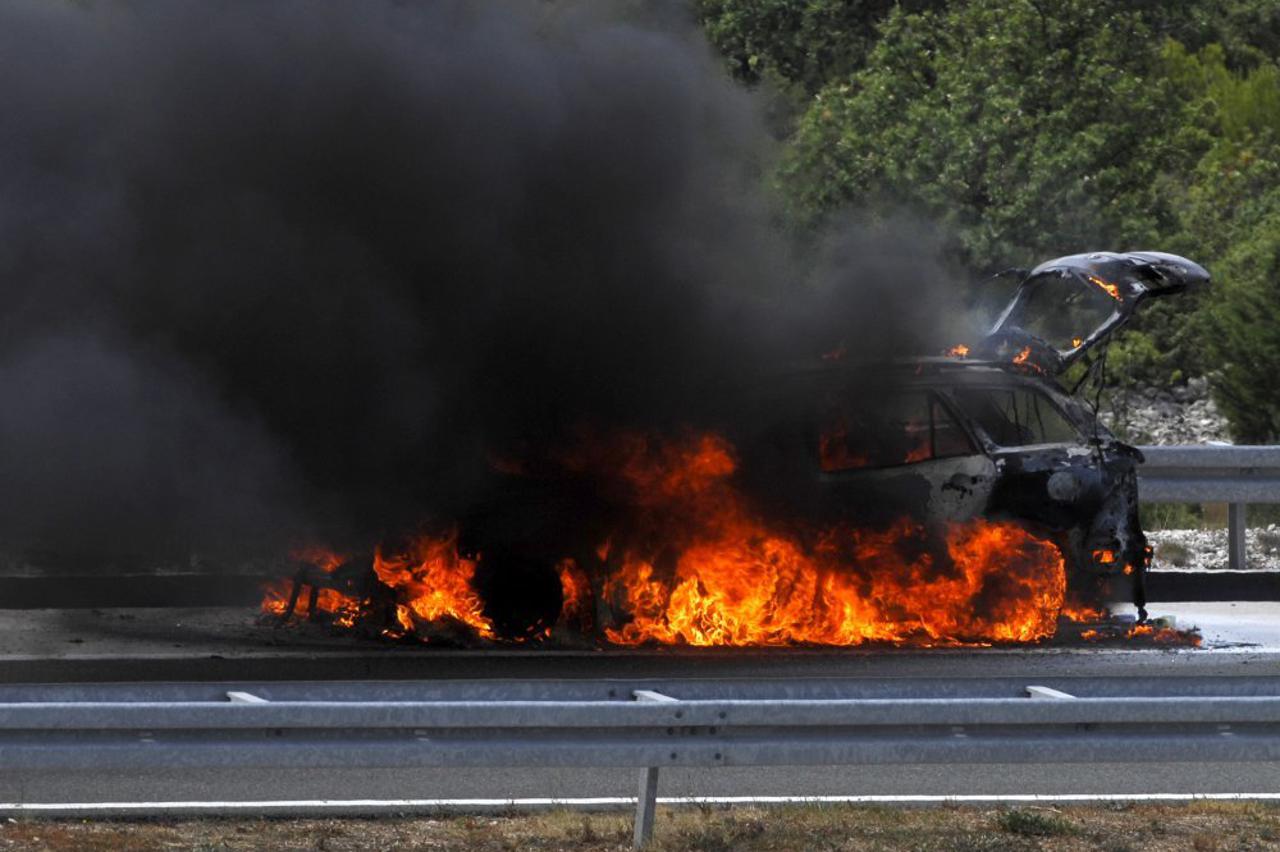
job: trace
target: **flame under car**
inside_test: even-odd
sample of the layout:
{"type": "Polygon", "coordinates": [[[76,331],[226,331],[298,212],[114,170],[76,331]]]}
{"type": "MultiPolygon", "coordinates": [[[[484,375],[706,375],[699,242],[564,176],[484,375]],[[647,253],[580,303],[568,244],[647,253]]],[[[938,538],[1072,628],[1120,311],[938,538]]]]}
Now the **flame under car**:
{"type": "Polygon", "coordinates": [[[968,362],[945,357],[921,359],[892,365],[851,365],[789,376],[766,404],[773,409],[802,408],[797,396],[811,400],[806,418],[772,429],[756,457],[763,460],[756,475],[771,480],[773,500],[832,523],[856,521],[875,526],[904,515],[935,523],[963,523],[981,519],[1016,522],[1036,536],[1053,542],[1064,557],[1069,598],[1095,603],[1126,597],[1144,605],[1143,577],[1151,554],[1138,520],[1136,470],[1141,454],[1111,435],[1080,402],[1039,371],[1016,364],[968,362]]]}
{"type": "Polygon", "coordinates": [[[354,561],[328,556],[263,606],[275,614],[331,612],[330,622],[392,636],[433,641],[445,633],[479,641],[539,641],[574,636],[609,645],[962,644],[1038,641],[1053,635],[1059,616],[1125,597],[1142,607],[1150,551],[1138,520],[1137,450],[1119,441],[1058,378],[1078,360],[1100,365],[1106,339],[1149,298],[1207,284],[1208,273],[1188,260],[1158,253],[1094,253],[1044,263],[1024,277],[1011,304],[985,339],[942,356],[870,364],[832,357],[722,393],[710,425],[653,433],[584,434],[575,444],[495,466],[495,488],[454,527],[354,561]]]}

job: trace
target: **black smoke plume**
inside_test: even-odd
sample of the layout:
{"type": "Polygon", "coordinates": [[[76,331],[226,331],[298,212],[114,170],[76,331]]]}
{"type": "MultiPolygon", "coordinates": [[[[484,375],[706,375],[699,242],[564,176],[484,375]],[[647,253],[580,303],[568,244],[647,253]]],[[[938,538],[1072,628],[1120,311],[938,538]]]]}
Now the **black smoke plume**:
{"type": "Polygon", "coordinates": [[[756,102],[725,77],[684,10],[568,3],[402,2],[73,2],[9,0],[0,7],[0,529],[6,547],[161,560],[197,552],[239,557],[275,554],[308,537],[370,543],[428,518],[459,514],[483,492],[494,448],[555,441],[582,425],[650,427],[697,421],[708,396],[769,366],[845,343],[858,356],[917,343],[929,323],[920,294],[941,277],[916,243],[822,237],[798,247],[783,237],[766,186],[772,151],[756,102]]]}

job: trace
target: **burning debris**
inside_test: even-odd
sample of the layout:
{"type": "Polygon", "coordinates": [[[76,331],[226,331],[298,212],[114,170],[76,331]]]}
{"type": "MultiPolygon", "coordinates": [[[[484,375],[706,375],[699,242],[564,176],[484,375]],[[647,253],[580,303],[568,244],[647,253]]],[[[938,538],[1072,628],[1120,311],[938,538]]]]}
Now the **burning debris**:
{"type": "Polygon", "coordinates": [[[561,608],[553,624],[515,636],[498,636],[472,583],[477,561],[457,556],[454,536],[420,539],[420,551],[432,556],[397,570],[397,584],[370,582],[372,574],[343,579],[346,564],[329,558],[267,588],[262,613],[274,624],[306,621],[366,636],[431,644],[469,645],[505,642],[559,645],[805,646],[909,645],[919,647],[978,646],[1049,641],[1199,646],[1200,634],[1159,618],[1146,624],[1114,617],[1105,610],[1064,605],[1065,575],[1062,559],[1054,546],[1011,524],[977,522],[948,529],[947,554],[959,571],[949,577],[940,575],[929,557],[906,565],[901,551],[924,537],[923,529],[905,520],[899,527],[877,533],[850,531],[856,562],[832,565],[826,554],[811,558],[784,540],[727,544],[730,553],[692,549],[679,559],[674,578],[659,580],[651,563],[633,557],[593,580],[572,558],[556,566],[561,585],[561,608]],[[974,616],[990,585],[1003,597],[999,614],[991,620],[974,616]],[[602,613],[607,625],[601,633],[593,628],[602,613]]]}
{"type": "Polygon", "coordinates": [[[938,575],[931,560],[904,565],[899,552],[924,532],[905,521],[898,529],[852,536],[868,560],[841,566],[798,553],[791,542],[768,541],[756,549],[738,547],[738,561],[694,550],[680,559],[675,577],[659,580],[651,563],[633,559],[594,581],[570,558],[556,566],[561,585],[561,609],[552,624],[514,636],[499,636],[472,585],[477,562],[448,552],[454,538],[421,539],[422,550],[439,555],[406,569],[409,580],[391,588],[364,572],[354,583],[341,575],[351,562],[302,567],[296,576],[269,585],[261,607],[266,620],[275,625],[307,622],[368,637],[448,646],[506,643],[552,646],[839,646],[884,645],[924,647],[985,646],[1050,641],[1199,646],[1200,635],[1160,618],[1146,623],[1115,617],[1105,610],[1064,605],[1065,577],[1061,556],[1052,546],[1012,524],[975,523],[950,529],[946,550],[960,572],[949,578],[938,575]],[[992,620],[973,614],[988,585],[1004,586],[1001,612],[992,620]],[[891,581],[864,583],[868,571],[891,581]],[[602,632],[594,629],[601,614],[607,625],[602,632]]]}
{"type": "Polygon", "coordinates": [[[364,628],[377,621],[381,635],[400,636],[414,634],[419,623],[436,632],[446,631],[477,639],[494,639],[493,625],[483,613],[483,603],[472,585],[476,561],[462,557],[457,551],[455,534],[436,538],[422,537],[415,539],[409,551],[388,556],[376,551],[371,559],[351,560],[320,550],[299,554],[300,571],[290,580],[271,585],[263,602],[263,611],[286,618],[295,616],[324,621],[338,628],[364,628]]]}
{"type": "Polygon", "coordinates": [[[1201,644],[1202,638],[1197,628],[1179,629],[1173,617],[1161,617],[1139,622],[1134,616],[1114,615],[1108,611],[1089,608],[1074,610],[1067,608],[1062,614],[1066,629],[1061,631],[1066,638],[1094,644],[1124,643],[1129,644],[1136,643],[1160,646],[1197,647],[1201,644]]]}

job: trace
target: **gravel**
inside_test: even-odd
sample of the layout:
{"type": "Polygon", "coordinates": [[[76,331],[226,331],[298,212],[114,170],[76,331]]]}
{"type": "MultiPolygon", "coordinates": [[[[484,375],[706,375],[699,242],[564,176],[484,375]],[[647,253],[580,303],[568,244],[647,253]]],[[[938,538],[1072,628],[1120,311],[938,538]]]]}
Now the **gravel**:
{"type": "Polygon", "coordinates": [[[1134,444],[1168,445],[1231,441],[1228,423],[1210,395],[1207,379],[1195,378],[1182,385],[1169,388],[1142,387],[1134,389],[1113,391],[1103,402],[1102,419],[1118,436],[1134,444]]]}
{"type": "MultiPolygon", "coordinates": [[[[1102,415],[1104,423],[1123,440],[1135,444],[1160,445],[1232,443],[1228,423],[1210,395],[1207,378],[1195,378],[1182,385],[1169,388],[1144,387],[1114,391],[1103,400],[1102,415]]],[[[1159,570],[1225,570],[1229,568],[1227,550],[1227,529],[1159,529],[1146,531],[1155,552],[1153,568],[1159,570]]],[[[1280,570],[1280,525],[1250,527],[1247,531],[1247,561],[1249,569],[1280,570]]]]}
{"type": "MultiPolygon", "coordinates": [[[[1227,551],[1227,529],[1165,529],[1161,530],[1147,530],[1147,535],[1155,551],[1153,570],[1224,570],[1229,569],[1227,551]]],[[[1272,524],[1247,529],[1247,563],[1251,570],[1280,570],[1280,525],[1272,524]]]]}

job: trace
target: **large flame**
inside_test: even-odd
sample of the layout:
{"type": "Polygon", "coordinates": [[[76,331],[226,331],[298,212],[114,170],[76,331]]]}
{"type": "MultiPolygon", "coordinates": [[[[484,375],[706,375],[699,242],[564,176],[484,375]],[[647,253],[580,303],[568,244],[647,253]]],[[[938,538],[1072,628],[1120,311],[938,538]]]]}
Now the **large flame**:
{"type": "MultiPolygon", "coordinates": [[[[819,527],[764,518],[732,481],[738,464],[733,446],[717,433],[690,433],[672,441],[631,433],[588,442],[556,459],[563,469],[598,478],[628,510],[626,520],[586,551],[590,566],[566,555],[556,567],[563,605],[557,629],[592,635],[609,644],[762,645],[816,644],[849,646],[870,642],[929,645],[1031,642],[1052,636],[1066,596],[1065,567],[1057,546],[1012,522],[977,519],[932,527],[906,518],[879,529],[836,523],[819,527]]],[[[377,595],[329,582],[341,572],[342,559],[317,550],[307,559],[317,570],[293,582],[304,585],[290,609],[290,582],[269,590],[263,610],[277,615],[307,615],[313,606],[341,628],[366,620],[384,634],[429,639],[438,631],[464,631],[479,641],[496,639],[493,622],[474,583],[477,561],[459,556],[455,534],[420,537],[401,553],[376,552],[371,563],[377,595]]]]}
{"type": "Polygon", "coordinates": [[[885,531],[843,531],[827,552],[807,555],[795,541],[756,529],[743,538],[729,535],[693,545],[681,555],[672,581],[658,581],[653,566],[642,559],[629,559],[604,585],[607,596],[621,596],[633,620],[619,628],[605,631],[609,641],[626,646],[648,642],[705,645],[859,644],[870,641],[901,643],[1026,642],[1052,636],[1065,594],[1065,573],[1058,549],[1011,524],[978,522],[951,525],[945,538],[952,568],[940,572],[927,550],[908,555],[924,530],[904,520],[885,531]],[[842,560],[857,559],[860,570],[853,574],[842,560]]]}
{"type": "Polygon", "coordinates": [[[425,536],[417,538],[407,553],[386,555],[379,550],[374,554],[373,571],[385,585],[397,593],[397,620],[404,629],[413,631],[415,619],[429,625],[446,620],[470,627],[481,638],[494,638],[492,622],[483,613],[483,602],[472,586],[476,565],[474,561],[458,556],[455,534],[437,538],[425,536]]]}
{"type": "Polygon", "coordinates": [[[305,583],[300,576],[293,581],[272,582],[267,586],[261,606],[264,613],[277,616],[294,615],[316,619],[322,615],[331,622],[342,627],[353,627],[361,614],[361,600],[334,587],[326,584],[345,561],[341,555],[320,546],[307,546],[292,553],[293,560],[312,566],[305,583]]]}
{"type": "MultiPolygon", "coordinates": [[[[483,602],[472,586],[476,563],[459,555],[454,533],[441,536],[418,536],[404,553],[386,554],[379,548],[373,555],[371,570],[380,584],[379,589],[389,595],[395,623],[380,626],[383,633],[393,636],[420,633],[426,635],[441,627],[466,630],[483,639],[495,638],[492,623],[483,613],[483,602]]],[[[372,595],[326,585],[347,563],[342,557],[321,548],[313,547],[295,554],[295,559],[310,564],[315,571],[268,585],[262,604],[263,613],[280,617],[314,617],[323,612],[337,627],[354,627],[361,618],[380,614],[372,595]]]]}
{"type": "Polygon", "coordinates": [[[668,536],[647,549],[626,550],[603,584],[604,598],[631,619],[604,632],[610,642],[627,646],[649,642],[700,645],[860,644],[867,641],[936,643],[1033,641],[1052,635],[1065,597],[1065,568],[1058,548],[1011,523],[978,520],[946,526],[940,547],[922,524],[904,519],[882,530],[833,525],[810,535],[774,527],[755,514],[727,478],[736,469],[732,449],[721,437],[704,435],[649,455],[647,465],[633,455],[623,467],[645,503],[665,502],[673,519],[668,536]],[[668,552],[675,552],[674,569],[662,573],[654,563],[668,552]]]}

